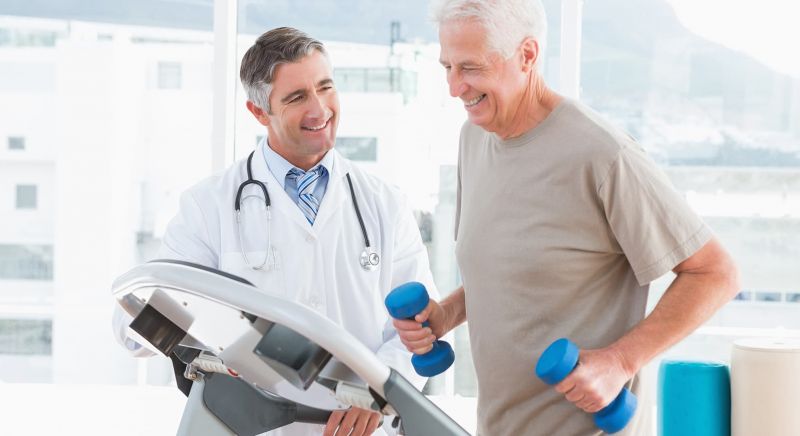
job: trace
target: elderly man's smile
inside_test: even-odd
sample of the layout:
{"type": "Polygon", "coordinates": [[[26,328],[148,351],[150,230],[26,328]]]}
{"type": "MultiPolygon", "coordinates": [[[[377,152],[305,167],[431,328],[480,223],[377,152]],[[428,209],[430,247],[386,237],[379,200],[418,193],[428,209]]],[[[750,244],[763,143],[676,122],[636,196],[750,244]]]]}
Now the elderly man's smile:
{"type": "Polygon", "coordinates": [[[486,98],[486,94],[482,94],[472,99],[468,100],[467,99],[464,103],[466,108],[470,108],[475,106],[485,99],[486,98]]]}

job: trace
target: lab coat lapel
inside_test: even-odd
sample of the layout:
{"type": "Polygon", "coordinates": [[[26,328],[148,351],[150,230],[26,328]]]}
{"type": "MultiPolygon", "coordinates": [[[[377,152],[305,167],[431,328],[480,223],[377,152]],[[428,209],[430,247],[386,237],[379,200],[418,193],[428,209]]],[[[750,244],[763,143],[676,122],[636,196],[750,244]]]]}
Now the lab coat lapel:
{"type": "Polygon", "coordinates": [[[272,213],[280,213],[287,217],[290,221],[301,229],[307,234],[313,234],[311,226],[308,222],[300,209],[296,204],[283,189],[283,181],[278,181],[273,174],[269,171],[264,158],[264,151],[262,147],[267,147],[265,140],[257,148],[253,160],[253,175],[257,180],[266,181],[267,187],[270,197],[272,205],[272,213]]]}
{"type": "Polygon", "coordinates": [[[320,231],[326,223],[329,220],[339,212],[341,207],[345,206],[344,203],[349,197],[349,188],[346,181],[345,176],[348,170],[346,163],[334,148],[330,153],[334,153],[332,169],[329,175],[328,185],[313,226],[315,233],[320,231]]]}

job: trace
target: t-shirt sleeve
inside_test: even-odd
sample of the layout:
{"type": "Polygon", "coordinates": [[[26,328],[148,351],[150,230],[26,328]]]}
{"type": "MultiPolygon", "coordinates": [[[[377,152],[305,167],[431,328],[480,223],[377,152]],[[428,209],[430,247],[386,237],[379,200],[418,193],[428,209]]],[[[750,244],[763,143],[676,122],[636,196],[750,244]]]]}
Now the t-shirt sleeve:
{"type": "Polygon", "coordinates": [[[459,149],[457,162],[456,197],[456,202],[454,218],[454,240],[458,241],[458,234],[460,225],[461,217],[462,191],[462,179],[464,150],[464,143],[468,140],[470,121],[465,121],[460,131],[459,140],[459,149]]]}
{"type": "Polygon", "coordinates": [[[460,156],[460,152],[459,155],[457,170],[456,203],[454,221],[454,240],[458,240],[458,234],[460,222],[461,210],[462,183],[461,180],[462,165],[460,156]]]}
{"type": "Polygon", "coordinates": [[[640,285],[644,285],[666,273],[696,252],[712,238],[712,231],[689,206],[685,200],[674,188],[667,177],[646,154],[643,150],[634,144],[630,147],[623,147],[611,165],[598,191],[609,225],[618,243],[631,266],[640,285]]]}

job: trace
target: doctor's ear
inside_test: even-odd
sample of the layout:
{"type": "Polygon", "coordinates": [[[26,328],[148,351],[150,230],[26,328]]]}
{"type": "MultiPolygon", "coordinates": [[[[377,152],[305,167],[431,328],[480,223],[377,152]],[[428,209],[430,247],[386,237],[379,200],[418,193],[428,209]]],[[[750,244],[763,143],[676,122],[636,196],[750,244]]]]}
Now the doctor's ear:
{"type": "Polygon", "coordinates": [[[247,100],[246,105],[247,109],[252,113],[259,123],[265,126],[269,126],[270,122],[267,112],[261,108],[257,106],[251,101],[247,100]]]}

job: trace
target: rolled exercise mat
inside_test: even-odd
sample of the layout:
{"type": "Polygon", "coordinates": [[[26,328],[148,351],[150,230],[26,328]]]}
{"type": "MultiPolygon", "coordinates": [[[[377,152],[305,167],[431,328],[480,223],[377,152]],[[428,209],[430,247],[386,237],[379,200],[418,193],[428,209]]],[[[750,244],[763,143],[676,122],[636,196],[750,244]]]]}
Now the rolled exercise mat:
{"type": "Polygon", "coordinates": [[[732,436],[793,436],[800,435],[800,339],[779,339],[751,338],[736,341],[733,347],[731,363],[732,423],[732,436]]]}
{"type": "Polygon", "coordinates": [[[665,360],[660,365],[658,379],[658,435],[663,436],[730,436],[730,412],[731,408],[730,375],[727,365],[711,362],[675,361],[665,360]]]}

